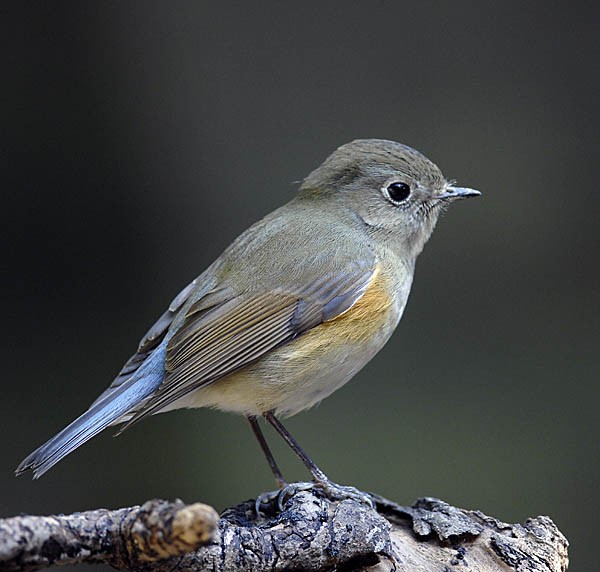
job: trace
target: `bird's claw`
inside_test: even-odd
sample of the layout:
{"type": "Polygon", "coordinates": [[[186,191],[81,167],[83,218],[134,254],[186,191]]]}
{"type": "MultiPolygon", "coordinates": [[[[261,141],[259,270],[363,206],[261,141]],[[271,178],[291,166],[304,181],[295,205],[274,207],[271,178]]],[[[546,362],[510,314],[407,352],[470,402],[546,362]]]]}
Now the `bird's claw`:
{"type": "Polygon", "coordinates": [[[361,504],[367,505],[370,508],[374,508],[374,504],[369,494],[361,491],[352,486],[340,485],[329,480],[311,483],[315,488],[319,488],[329,500],[352,500],[361,504]]]}
{"type": "Polygon", "coordinates": [[[288,484],[277,490],[263,493],[258,496],[255,502],[255,509],[257,516],[261,516],[261,506],[272,507],[274,502],[276,501],[276,506],[280,513],[283,509],[285,502],[299,492],[305,490],[309,490],[316,484],[312,482],[299,482],[288,484]]]}
{"type": "Polygon", "coordinates": [[[329,480],[320,480],[318,481],[302,482],[290,483],[278,490],[264,493],[258,496],[255,502],[255,509],[257,516],[261,516],[261,506],[273,507],[273,502],[277,502],[276,506],[279,512],[283,511],[285,503],[300,491],[316,490],[330,500],[335,501],[345,500],[349,499],[374,509],[374,503],[369,495],[351,486],[340,485],[329,480]]]}

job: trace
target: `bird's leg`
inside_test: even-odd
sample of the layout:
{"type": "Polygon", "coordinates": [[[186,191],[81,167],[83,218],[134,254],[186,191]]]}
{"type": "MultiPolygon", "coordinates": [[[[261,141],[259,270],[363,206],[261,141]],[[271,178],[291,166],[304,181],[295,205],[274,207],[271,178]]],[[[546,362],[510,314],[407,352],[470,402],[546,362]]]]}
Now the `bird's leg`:
{"type": "Polygon", "coordinates": [[[265,418],[275,429],[306,466],[313,478],[314,483],[298,483],[289,485],[280,491],[279,498],[279,508],[282,509],[285,494],[292,496],[296,491],[303,490],[307,490],[316,486],[324,492],[327,497],[333,500],[350,499],[366,504],[372,508],[374,505],[369,495],[360,491],[354,487],[338,485],[330,480],[302,449],[297,442],[274,415],[271,410],[262,414],[265,418]]]}
{"type": "Polygon", "coordinates": [[[282,489],[286,487],[287,483],[278,467],[257,420],[256,416],[246,416],[266,458],[275,479],[278,488],[282,489]]]}
{"type": "Polygon", "coordinates": [[[330,481],[327,477],[304,451],[297,442],[278,419],[274,415],[271,411],[263,413],[264,418],[270,423],[301,460],[309,471],[316,482],[321,482],[330,481]]]}

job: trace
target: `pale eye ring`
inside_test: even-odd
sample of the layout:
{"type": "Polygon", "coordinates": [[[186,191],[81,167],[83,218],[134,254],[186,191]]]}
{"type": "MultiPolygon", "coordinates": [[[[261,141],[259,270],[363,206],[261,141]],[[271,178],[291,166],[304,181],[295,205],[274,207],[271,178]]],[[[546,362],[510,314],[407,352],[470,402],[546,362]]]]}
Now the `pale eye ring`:
{"type": "Polygon", "coordinates": [[[410,185],[406,183],[397,181],[389,184],[388,186],[383,189],[384,196],[394,205],[398,205],[405,201],[410,195],[411,191],[410,185]]]}

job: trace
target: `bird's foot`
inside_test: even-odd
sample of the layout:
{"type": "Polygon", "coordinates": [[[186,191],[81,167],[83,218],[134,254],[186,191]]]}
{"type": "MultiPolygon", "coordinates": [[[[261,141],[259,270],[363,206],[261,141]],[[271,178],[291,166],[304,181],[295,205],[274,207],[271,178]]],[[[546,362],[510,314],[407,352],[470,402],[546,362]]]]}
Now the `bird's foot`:
{"type": "Polygon", "coordinates": [[[328,499],[333,500],[351,500],[367,506],[374,509],[374,505],[373,501],[368,493],[363,492],[352,486],[341,485],[327,479],[328,480],[321,480],[311,483],[313,487],[321,490],[328,499]]]}
{"type": "Polygon", "coordinates": [[[261,509],[264,505],[268,512],[277,509],[281,512],[286,501],[301,491],[309,490],[315,486],[315,482],[299,482],[287,484],[276,491],[265,492],[259,495],[255,502],[256,515],[261,516],[261,509]]]}
{"type": "Polygon", "coordinates": [[[255,501],[255,512],[257,517],[260,518],[263,513],[261,509],[264,505],[265,509],[265,513],[271,512],[274,502],[278,497],[282,489],[280,490],[265,492],[258,495],[255,501]]]}
{"type": "Polygon", "coordinates": [[[288,484],[276,491],[265,492],[258,496],[255,502],[255,508],[257,516],[261,516],[261,509],[264,505],[268,512],[278,509],[279,512],[283,511],[285,503],[298,492],[315,490],[323,496],[330,500],[335,501],[345,500],[349,499],[374,509],[374,504],[369,494],[361,491],[351,486],[340,485],[329,480],[320,480],[319,481],[301,482],[292,483],[288,484]]]}

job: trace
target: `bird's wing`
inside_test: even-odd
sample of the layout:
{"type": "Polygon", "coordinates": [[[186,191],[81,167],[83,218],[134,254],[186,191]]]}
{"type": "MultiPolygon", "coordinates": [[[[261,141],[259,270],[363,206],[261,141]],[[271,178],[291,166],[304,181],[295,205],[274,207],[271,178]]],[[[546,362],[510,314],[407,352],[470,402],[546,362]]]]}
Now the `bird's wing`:
{"type": "Polygon", "coordinates": [[[227,288],[214,289],[188,307],[183,323],[167,344],[166,375],[162,384],[131,418],[122,430],[145,416],[156,412],[190,392],[211,383],[256,360],[272,349],[292,340],[320,323],[333,319],[347,310],[364,294],[375,272],[376,262],[374,258],[348,264],[344,269],[327,274],[293,292],[276,289],[259,293],[236,295],[227,288]]]}

